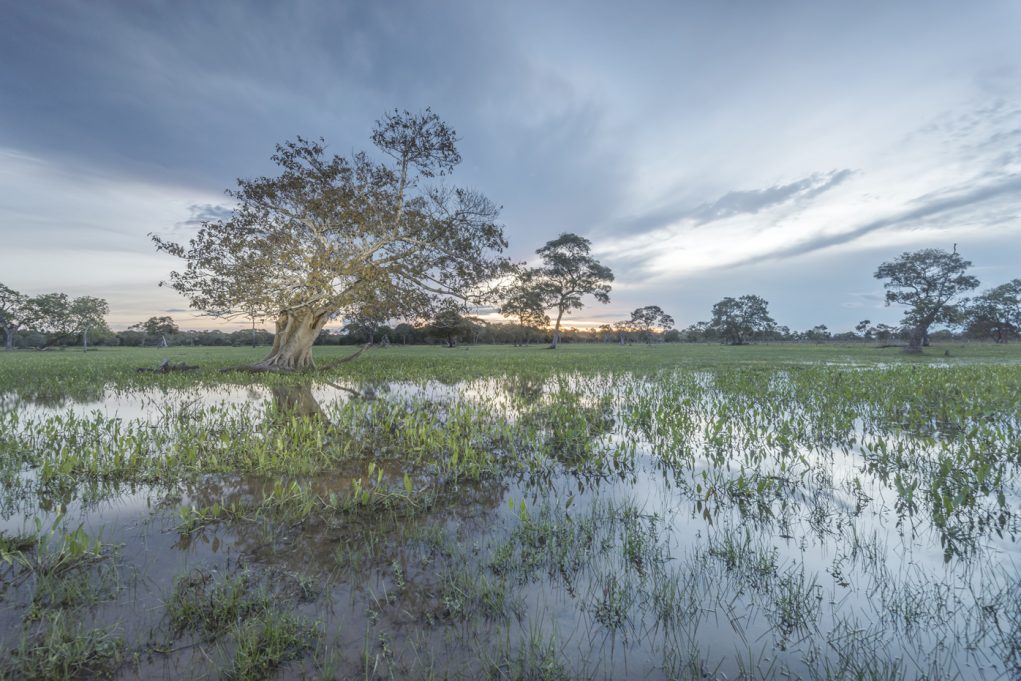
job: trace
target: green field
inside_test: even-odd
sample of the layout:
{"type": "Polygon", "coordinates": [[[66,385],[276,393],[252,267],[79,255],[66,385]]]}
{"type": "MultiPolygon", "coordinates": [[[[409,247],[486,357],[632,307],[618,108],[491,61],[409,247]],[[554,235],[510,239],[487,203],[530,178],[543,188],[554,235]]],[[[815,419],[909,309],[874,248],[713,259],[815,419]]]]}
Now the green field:
{"type": "MultiPolygon", "coordinates": [[[[230,370],[264,355],[265,348],[182,348],[0,353],[0,678],[439,678],[546,679],[690,678],[927,679],[1016,678],[1021,672],[1021,486],[1021,346],[950,342],[913,357],[892,348],[829,344],[701,345],[514,347],[394,347],[369,351],[352,361],[309,374],[256,374],[230,370]],[[149,373],[164,357],[200,368],[166,375],[149,373]]],[[[321,367],[354,349],[316,348],[321,367]]]]}

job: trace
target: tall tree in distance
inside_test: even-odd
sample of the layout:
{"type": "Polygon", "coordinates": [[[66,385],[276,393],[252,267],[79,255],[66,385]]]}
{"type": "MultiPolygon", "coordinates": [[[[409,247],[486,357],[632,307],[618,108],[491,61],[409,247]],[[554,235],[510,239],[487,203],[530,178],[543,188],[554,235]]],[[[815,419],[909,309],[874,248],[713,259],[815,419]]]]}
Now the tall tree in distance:
{"type": "Polygon", "coordinates": [[[429,185],[426,180],[449,174],[460,161],[454,130],[428,109],[424,113],[390,112],[377,122],[371,141],[388,161],[380,164],[362,152],[349,157],[327,156],[324,143],[302,139],[278,145],[272,158],[281,170],[277,176],[240,180],[237,189],[228,193],[238,202],[230,219],[207,222],[187,246],[153,236],[157,249],[184,259],[185,270],[171,273],[169,285],[190,300],[192,307],[220,317],[257,316],[277,321],[272,350],[256,368],[291,370],[314,366],[311,346],[329,319],[364,312],[381,319],[422,317],[442,298],[480,299],[483,284],[502,272],[507,262],[497,256],[507,245],[497,220],[498,208],[484,196],[470,189],[429,185]]]}
{"type": "Polygon", "coordinates": [[[903,322],[911,329],[909,344],[904,351],[918,354],[927,340],[929,327],[934,323],[952,321],[960,316],[960,311],[952,301],[960,304],[967,301],[959,296],[979,286],[979,280],[965,272],[972,264],[957,253],[955,244],[953,252],[930,248],[912,252],[904,252],[895,260],[882,263],[873,275],[878,279],[885,279],[886,305],[895,303],[908,306],[903,322]]]}
{"type": "Polygon", "coordinates": [[[167,347],[168,344],[166,336],[179,333],[179,328],[170,316],[154,316],[143,322],[130,326],[129,330],[137,329],[144,331],[147,336],[158,337],[161,339],[160,347],[167,347]]]}
{"type": "MultiPolygon", "coordinates": [[[[504,291],[503,302],[498,311],[503,315],[511,317],[517,320],[521,336],[521,345],[527,344],[529,327],[545,328],[549,326],[550,319],[546,311],[546,302],[543,298],[542,292],[536,285],[536,270],[525,269],[518,272],[512,284],[504,291]]],[[[514,345],[518,345],[517,339],[514,345]]]]}
{"type": "Polygon", "coordinates": [[[0,325],[3,329],[5,334],[5,351],[13,350],[14,335],[22,323],[22,318],[28,298],[24,295],[0,283],[0,325]]]}
{"type": "Polygon", "coordinates": [[[768,312],[768,303],[761,297],[749,294],[738,298],[726,297],[714,305],[712,311],[712,318],[707,328],[716,333],[729,345],[744,345],[753,335],[769,332],[776,324],[768,312]]]}
{"type": "Polygon", "coordinates": [[[562,233],[559,237],[548,242],[536,252],[542,260],[542,265],[534,270],[531,275],[534,286],[544,302],[544,308],[556,313],[550,349],[556,349],[559,343],[561,323],[564,315],[583,307],[582,297],[591,294],[598,302],[609,303],[609,295],[614,277],[613,272],[590,255],[591,242],[583,237],[570,233],[562,233]]]}
{"type": "Polygon", "coordinates": [[[653,333],[657,331],[664,332],[670,329],[674,324],[674,319],[668,315],[657,305],[652,305],[639,308],[633,311],[630,319],[627,323],[629,327],[636,331],[647,343],[651,344],[653,333]]]}
{"type": "Polygon", "coordinates": [[[1021,336],[1021,279],[1016,279],[988,290],[976,297],[967,312],[967,330],[970,335],[992,337],[996,343],[1004,343],[1011,337],[1021,336]]]}
{"type": "Polygon", "coordinates": [[[454,348],[460,339],[472,336],[478,323],[482,323],[479,318],[464,314],[464,310],[452,300],[440,305],[428,322],[426,327],[427,333],[431,336],[442,339],[448,348],[454,348]]]}
{"type": "Polygon", "coordinates": [[[140,328],[148,334],[153,336],[166,335],[172,335],[179,332],[179,328],[171,316],[162,316],[156,317],[154,316],[132,328],[140,328]]]}
{"type": "Polygon", "coordinates": [[[87,351],[90,332],[94,330],[107,330],[105,317],[109,312],[109,306],[106,300],[90,296],[82,296],[72,300],[68,311],[71,327],[74,333],[80,334],[82,342],[83,350],[87,351]]]}

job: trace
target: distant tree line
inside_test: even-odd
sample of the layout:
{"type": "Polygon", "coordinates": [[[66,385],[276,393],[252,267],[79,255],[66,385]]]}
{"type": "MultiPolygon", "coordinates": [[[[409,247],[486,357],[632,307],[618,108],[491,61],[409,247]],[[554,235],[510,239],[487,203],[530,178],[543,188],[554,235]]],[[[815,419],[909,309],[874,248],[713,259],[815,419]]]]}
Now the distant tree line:
{"type": "MultiPolygon", "coordinates": [[[[895,326],[863,320],[850,330],[833,334],[824,324],[800,331],[776,324],[764,298],[753,294],[723,298],[712,307],[710,319],[676,330],[673,318],[656,304],[636,308],[627,319],[585,330],[564,326],[564,317],[583,307],[582,296],[591,295],[600,302],[608,302],[613,273],[590,256],[590,242],[574,234],[562,234],[537,251],[544,264],[534,268],[516,267],[509,282],[500,289],[501,304],[490,308],[515,321],[489,322],[450,298],[433,307],[428,315],[395,324],[372,314],[370,307],[346,318],[340,331],[321,329],[312,342],[316,345],[392,344],[409,345],[432,344],[454,347],[460,344],[547,344],[554,349],[561,343],[604,343],[711,342],[738,345],[754,342],[791,342],[862,341],[905,345],[907,350],[918,351],[933,338],[977,338],[1001,343],[1021,337],[1021,278],[990,288],[970,300],[964,294],[980,286],[978,280],[966,271],[972,265],[957,253],[933,249],[902,253],[897,259],[881,264],[874,275],[885,282],[886,303],[906,306],[902,323],[895,326]],[[942,330],[931,332],[933,325],[942,325],[942,330]]],[[[275,335],[259,328],[229,332],[217,330],[182,331],[170,316],[156,316],[115,333],[104,322],[109,307],[104,299],[87,296],[72,298],[60,292],[28,297],[0,283],[0,321],[6,349],[80,345],[161,346],[273,346],[275,335]]]]}

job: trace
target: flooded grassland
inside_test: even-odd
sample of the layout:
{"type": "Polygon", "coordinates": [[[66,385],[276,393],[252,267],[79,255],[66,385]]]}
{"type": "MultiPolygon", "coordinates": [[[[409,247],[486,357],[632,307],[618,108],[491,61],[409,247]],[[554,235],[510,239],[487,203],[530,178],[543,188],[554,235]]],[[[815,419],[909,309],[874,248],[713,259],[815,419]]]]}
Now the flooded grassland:
{"type": "Polygon", "coordinates": [[[122,351],[43,360],[15,352],[0,363],[0,678],[222,678],[759,679],[1011,679],[1021,677],[1021,364],[1006,354],[919,361],[858,351],[568,347],[553,353],[536,348],[388,349],[312,376],[257,376],[216,371],[238,354],[207,355],[211,369],[166,377],[133,371],[154,358],[122,351]]]}

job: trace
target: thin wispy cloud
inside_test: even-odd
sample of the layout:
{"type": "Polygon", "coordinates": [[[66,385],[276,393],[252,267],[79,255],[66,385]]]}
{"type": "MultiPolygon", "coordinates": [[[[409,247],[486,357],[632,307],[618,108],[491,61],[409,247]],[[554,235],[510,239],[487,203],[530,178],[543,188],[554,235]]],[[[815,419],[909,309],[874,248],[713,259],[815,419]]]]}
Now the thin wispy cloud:
{"type": "Polygon", "coordinates": [[[702,205],[695,209],[687,216],[698,224],[703,224],[742,214],[756,214],[765,209],[797,201],[805,201],[821,194],[844,181],[852,175],[853,171],[846,169],[824,173],[817,173],[797,181],[757,190],[732,191],[711,203],[702,205]]]}

